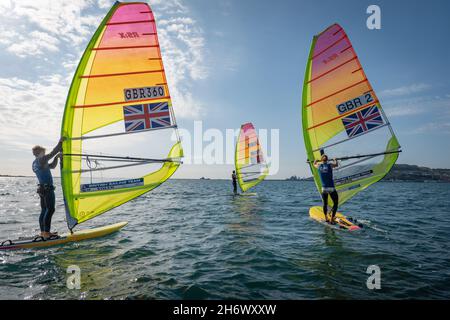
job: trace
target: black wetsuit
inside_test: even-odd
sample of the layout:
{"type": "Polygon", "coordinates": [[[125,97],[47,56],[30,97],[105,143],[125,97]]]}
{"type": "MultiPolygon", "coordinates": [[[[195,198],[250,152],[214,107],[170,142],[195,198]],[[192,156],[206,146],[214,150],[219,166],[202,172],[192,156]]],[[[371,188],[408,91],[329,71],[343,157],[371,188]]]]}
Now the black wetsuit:
{"type": "Polygon", "coordinates": [[[329,194],[333,202],[332,213],[332,218],[334,218],[338,208],[338,204],[339,200],[337,190],[336,192],[333,177],[333,168],[331,164],[328,163],[319,165],[318,170],[319,174],[322,184],[322,194],[321,192],[323,203],[323,211],[326,216],[328,209],[328,196],[329,194]]]}
{"type": "Polygon", "coordinates": [[[37,192],[40,197],[41,213],[39,219],[40,228],[41,232],[50,232],[51,226],[51,220],[55,210],[55,195],[52,175],[50,169],[54,169],[57,165],[59,158],[55,158],[49,165],[48,161],[57,155],[62,149],[62,142],[60,142],[50,153],[42,157],[36,158],[33,162],[32,168],[38,179],[39,183],[37,192]]]}
{"type": "Polygon", "coordinates": [[[338,200],[339,202],[338,194],[336,190],[333,191],[329,193],[327,192],[322,192],[323,207],[323,211],[325,215],[326,214],[328,209],[328,196],[329,194],[333,202],[332,213],[332,219],[335,216],[338,208],[338,200]]]}
{"type": "Polygon", "coordinates": [[[237,178],[235,173],[233,173],[232,176],[233,190],[234,194],[237,194],[237,178]]]}

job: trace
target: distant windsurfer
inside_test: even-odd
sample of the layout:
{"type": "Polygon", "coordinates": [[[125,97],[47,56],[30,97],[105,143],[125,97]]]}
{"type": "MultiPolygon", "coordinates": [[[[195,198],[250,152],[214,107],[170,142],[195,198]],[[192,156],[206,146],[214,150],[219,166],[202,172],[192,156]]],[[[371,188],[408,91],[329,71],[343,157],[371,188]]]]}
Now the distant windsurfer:
{"type": "Polygon", "coordinates": [[[338,194],[335,188],[333,177],[333,168],[339,167],[335,158],[332,163],[328,163],[328,156],[324,154],[321,158],[321,161],[315,160],[314,163],[314,167],[318,169],[319,176],[322,184],[322,192],[321,192],[323,203],[323,212],[325,216],[325,221],[334,224],[335,217],[338,207],[338,194]],[[333,202],[332,215],[329,221],[327,216],[328,210],[328,196],[329,194],[333,202]]]}
{"type": "Polygon", "coordinates": [[[237,192],[237,178],[235,170],[234,169],[232,175],[233,191],[236,196],[237,192]]]}
{"type": "Polygon", "coordinates": [[[62,150],[62,146],[63,138],[61,138],[59,142],[49,154],[46,154],[46,149],[40,146],[35,146],[31,149],[35,158],[32,165],[33,172],[35,173],[39,183],[37,192],[40,197],[41,213],[39,218],[39,222],[41,234],[40,235],[46,239],[57,235],[54,233],[50,232],[51,228],[51,221],[53,214],[55,211],[55,195],[52,175],[51,170],[57,167],[59,155],[62,150]],[[54,158],[50,164],[49,161],[54,158]]]}

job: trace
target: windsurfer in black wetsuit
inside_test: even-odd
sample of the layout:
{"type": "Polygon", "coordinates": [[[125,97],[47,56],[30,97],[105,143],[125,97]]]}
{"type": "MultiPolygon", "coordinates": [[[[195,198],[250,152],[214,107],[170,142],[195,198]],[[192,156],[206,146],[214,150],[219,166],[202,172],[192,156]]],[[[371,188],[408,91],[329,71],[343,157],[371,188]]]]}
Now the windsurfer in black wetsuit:
{"type": "Polygon", "coordinates": [[[333,168],[339,167],[337,162],[334,158],[333,163],[328,163],[328,155],[322,155],[320,164],[318,160],[314,160],[314,167],[318,169],[319,176],[322,184],[322,192],[323,208],[323,212],[325,216],[325,221],[334,224],[335,216],[338,208],[338,204],[339,200],[337,191],[336,191],[333,179],[333,168]],[[328,220],[327,211],[328,213],[328,196],[329,194],[333,202],[332,215],[329,221],[328,220]]]}
{"type": "Polygon", "coordinates": [[[232,177],[233,189],[234,195],[238,194],[237,193],[237,180],[236,173],[233,169],[232,177]]]}
{"type": "Polygon", "coordinates": [[[53,150],[49,154],[45,154],[45,148],[38,146],[33,147],[32,151],[34,156],[36,157],[32,165],[33,172],[35,173],[39,183],[37,191],[40,197],[41,213],[39,219],[39,223],[42,237],[46,239],[56,236],[56,234],[50,232],[52,215],[55,211],[55,195],[52,175],[51,170],[57,166],[58,162],[59,154],[62,150],[63,137],[59,142],[53,150]],[[54,158],[50,164],[49,161],[54,158]]]}

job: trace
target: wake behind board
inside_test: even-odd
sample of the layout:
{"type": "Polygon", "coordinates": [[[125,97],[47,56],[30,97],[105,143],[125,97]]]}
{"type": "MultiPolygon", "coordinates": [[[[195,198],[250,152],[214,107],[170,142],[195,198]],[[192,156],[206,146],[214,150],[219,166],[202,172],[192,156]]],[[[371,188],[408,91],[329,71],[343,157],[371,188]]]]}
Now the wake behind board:
{"type": "Polygon", "coordinates": [[[39,237],[32,239],[7,240],[0,243],[0,250],[12,250],[30,248],[39,248],[59,245],[73,242],[77,242],[90,239],[102,237],[118,231],[122,228],[128,224],[128,222],[119,222],[119,223],[91,229],[80,230],[75,232],[71,234],[70,233],[62,235],[57,238],[45,240],[39,237]]]}
{"type": "Polygon", "coordinates": [[[323,208],[319,206],[314,206],[316,207],[311,207],[309,213],[311,218],[319,222],[329,226],[332,227],[344,229],[351,231],[353,231],[361,229],[361,226],[356,224],[343,215],[341,213],[337,212],[335,218],[336,224],[334,225],[330,224],[325,221],[325,217],[323,212],[323,208]]]}
{"type": "Polygon", "coordinates": [[[253,192],[243,192],[237,195],[244,196],[256,196],[259,195],[255,192],[251,193],[253,192]]]}

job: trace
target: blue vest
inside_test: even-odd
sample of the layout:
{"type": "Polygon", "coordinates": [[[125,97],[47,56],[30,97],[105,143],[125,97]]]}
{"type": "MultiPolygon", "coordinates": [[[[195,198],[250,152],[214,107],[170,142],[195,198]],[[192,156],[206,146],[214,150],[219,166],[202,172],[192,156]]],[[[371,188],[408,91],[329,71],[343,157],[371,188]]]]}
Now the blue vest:
{"type": "Polygon", "coordinates": [[[53,185],[53,180],[50,168],[48,163],[46,163],[41,166],[41,165],[38,158],[37,158],[33,161],[32,168],[32,169],[38,179],[39,183],[39,184],[43,185],[45,184],[49,185],[53,185]]]}
{"type": "Polygon", "coordinates": [[[333,169],[331,165],[332,164],[326,163],[328,164],[320,164],[318,168],[319,176],[322,183],[322,187],[329,188],[333,188],[335,187],[333,179],[333,169]]]}

